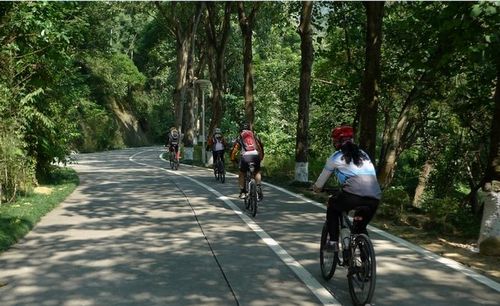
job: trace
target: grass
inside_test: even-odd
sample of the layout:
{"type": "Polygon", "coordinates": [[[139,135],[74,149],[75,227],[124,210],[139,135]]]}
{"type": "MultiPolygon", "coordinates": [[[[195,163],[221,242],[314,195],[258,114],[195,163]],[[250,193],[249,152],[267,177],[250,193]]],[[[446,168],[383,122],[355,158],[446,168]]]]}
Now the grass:
{"type": "Polygon", "coordinates": [[[42,217],[57,206],[75,189],[79,182],[78,176],[74,170],[69,168],[55,168],[45,182],[28,195],[18,197],[16,201],[11,203],[5,203],[0,206],[0,252],[6,250],[26,235],[39,221],[42,217]]]}

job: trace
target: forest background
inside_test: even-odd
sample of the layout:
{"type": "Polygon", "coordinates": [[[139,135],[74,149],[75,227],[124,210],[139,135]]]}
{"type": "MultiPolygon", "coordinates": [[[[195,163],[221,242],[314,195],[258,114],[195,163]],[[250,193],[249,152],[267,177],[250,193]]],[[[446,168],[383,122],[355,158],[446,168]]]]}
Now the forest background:
{"type": "Polygon", "coordinates": [[[384,201],[377,214],[378,218],[477,241],[484,206],[479,196],[481,189],[499,178],[500,98],[498,94],[500,6],[497,2],[232,2],[0,2],[0,203],[11,203],[51,175],[54,162],[68,162],[71,152],[91,152],[162,143],[170,126],[178,126],[184,133],[183,146],[201,151],[201,100],[206,103],[207,135],[219,126],[229,138],[234,137],[241,122],[250,122],[264,142],[266,149],[264,174],[270,181],[307,182],[316,178],[333,149],[329,137],[332,127],[345,122],[356,126],[359,145],[371,155],[384,191],[384,201]],[[202,84],[201,80],[210,80],[210,89],[202,84]]]}

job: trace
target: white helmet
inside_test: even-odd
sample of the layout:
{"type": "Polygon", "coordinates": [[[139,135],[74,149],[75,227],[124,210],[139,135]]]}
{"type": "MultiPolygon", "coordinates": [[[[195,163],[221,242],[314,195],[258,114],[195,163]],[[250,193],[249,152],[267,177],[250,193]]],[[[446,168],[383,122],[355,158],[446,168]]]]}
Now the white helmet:
{"type": "Polygon", "coordinates": [[[221,129],[219,128],[215,128],[214,133],[215,134],[221,134],[221,129]]]}

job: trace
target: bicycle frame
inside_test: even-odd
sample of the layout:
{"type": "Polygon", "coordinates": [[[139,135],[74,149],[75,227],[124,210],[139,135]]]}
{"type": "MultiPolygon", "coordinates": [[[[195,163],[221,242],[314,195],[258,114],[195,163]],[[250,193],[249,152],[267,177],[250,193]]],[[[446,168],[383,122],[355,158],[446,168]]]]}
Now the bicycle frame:
{"type": "Polygon", "coordinates": [[[347,277],[349,288],[349,292],[354,305],[359,306],[370,303],[374,293],[376,280],[376,260],[373,245],[368,235],[364,234],[353,233],[354,229],[354,222],[349,219],[348,212],[343,211],[339,219],[339,238],[342,249],[342,255],[324,248],[329,238],[328,229],[328,223],[326,220],[323,226],[320,245],[320,262],[322,275],[325,280],[329,280],[334,274],[337,266],[343,266],[347,268],[347,277]],[[349,231],[348,235],[343,235],[342,231],[346,229],[349,231]],[[338,258],[342,257],[342,261],[338,258]],[[331,254],[338,254],[333,256],[331,254]]]}

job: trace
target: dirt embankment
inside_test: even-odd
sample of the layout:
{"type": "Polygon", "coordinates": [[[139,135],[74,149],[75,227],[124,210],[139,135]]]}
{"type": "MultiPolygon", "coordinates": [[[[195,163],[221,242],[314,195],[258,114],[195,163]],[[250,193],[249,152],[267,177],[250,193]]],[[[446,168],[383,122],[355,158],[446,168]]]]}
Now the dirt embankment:
{"type": "Polygon", "coordinates": [[[110,103],[112,111],[115,115],[118,122],[121,130],[120,132],[122,136],[124,144],[127,146],[141,146],[148,145],[149,141],[139,122],[137,118],[131,111],[115,100],[110,103]]]}

